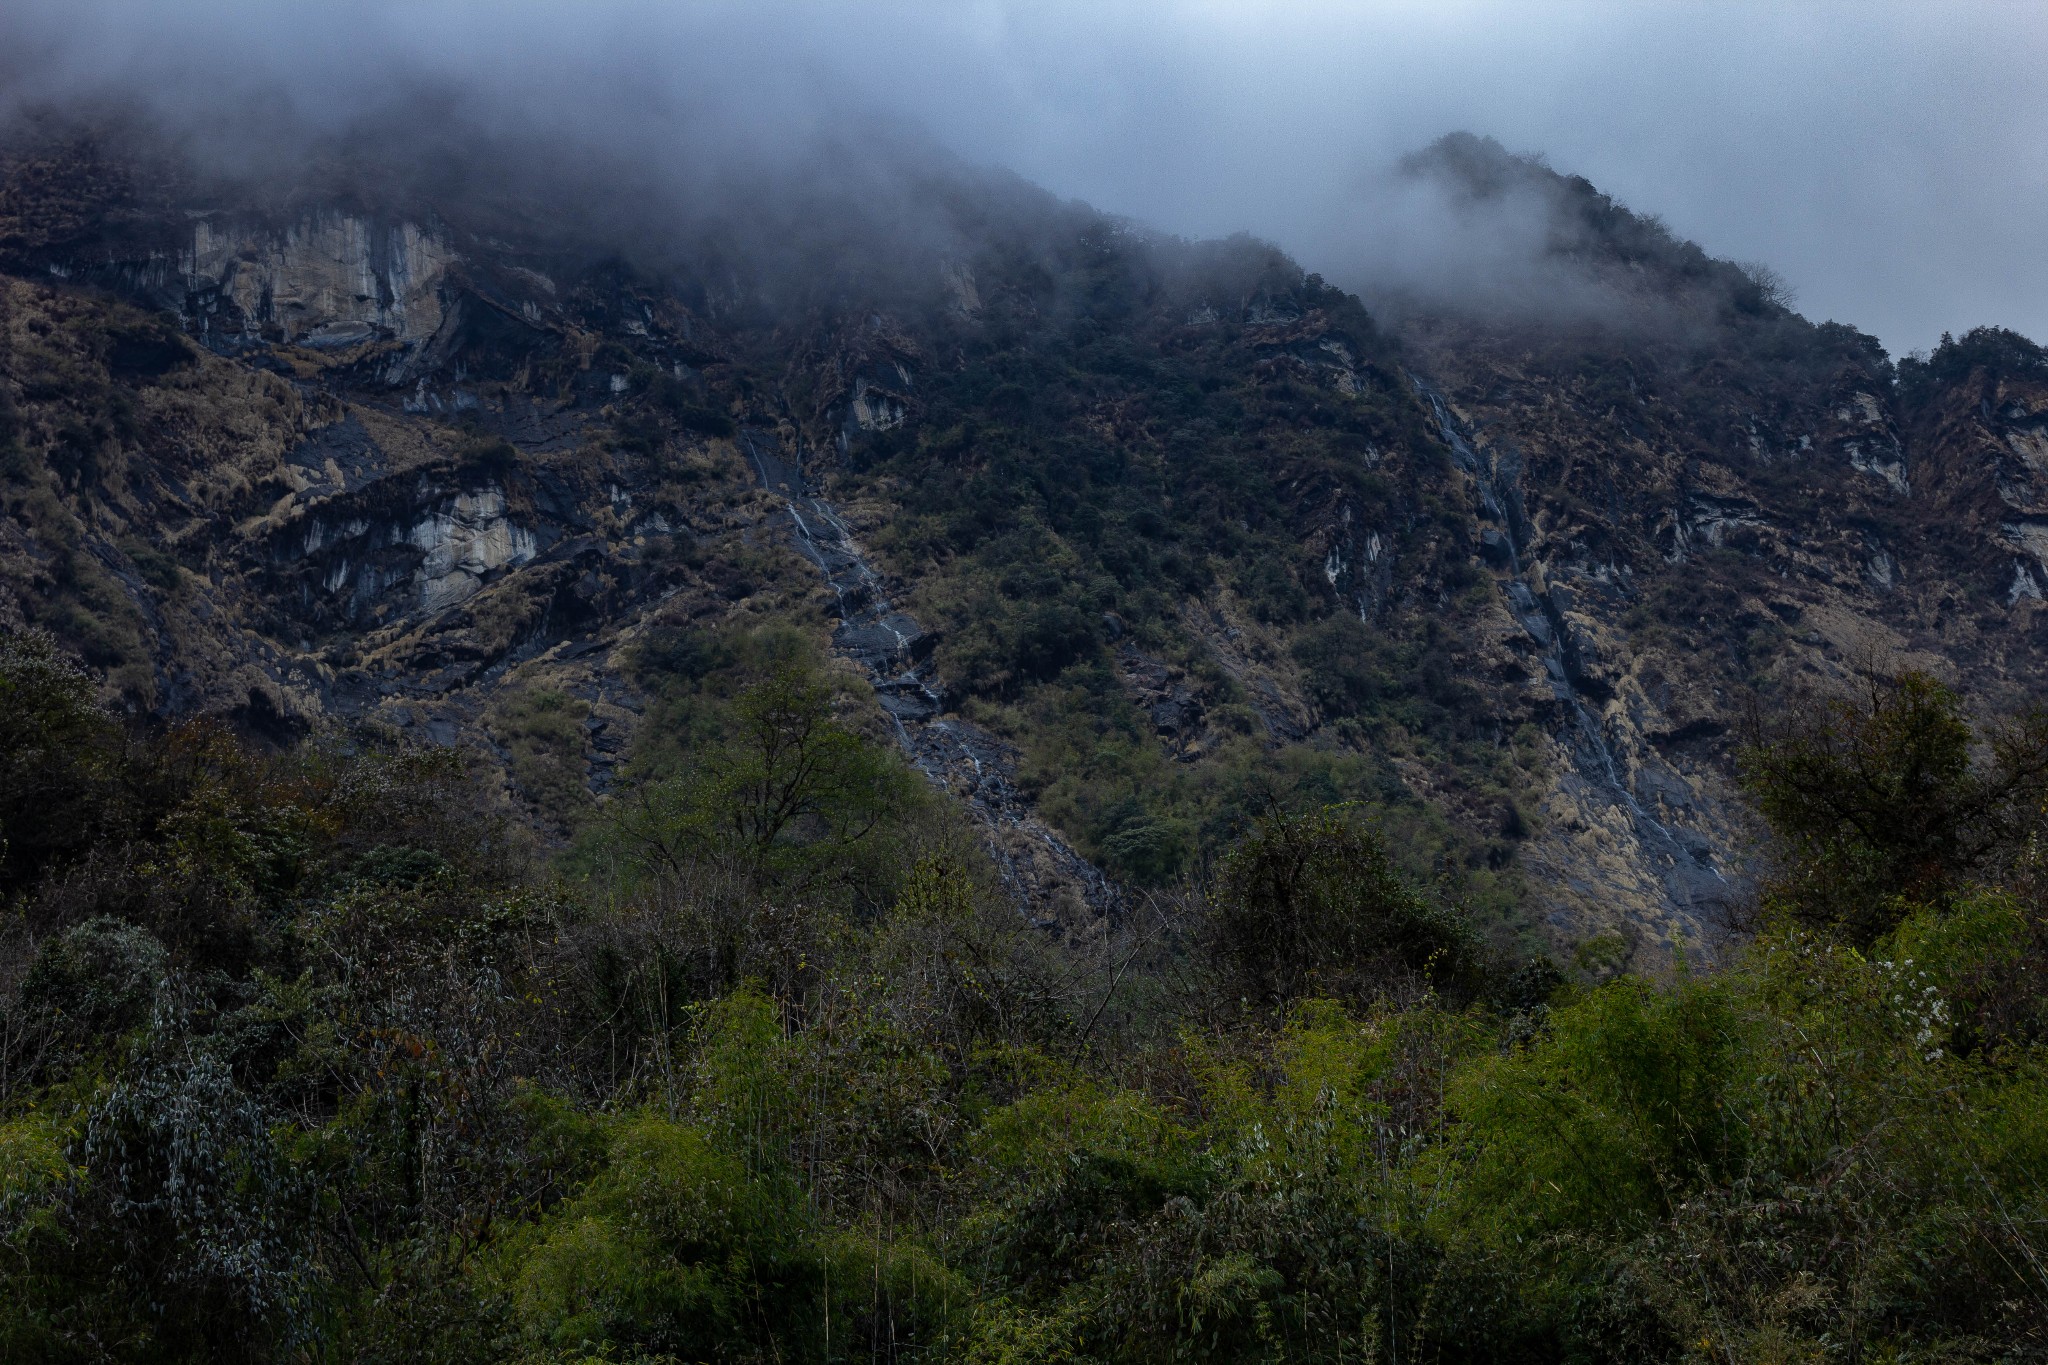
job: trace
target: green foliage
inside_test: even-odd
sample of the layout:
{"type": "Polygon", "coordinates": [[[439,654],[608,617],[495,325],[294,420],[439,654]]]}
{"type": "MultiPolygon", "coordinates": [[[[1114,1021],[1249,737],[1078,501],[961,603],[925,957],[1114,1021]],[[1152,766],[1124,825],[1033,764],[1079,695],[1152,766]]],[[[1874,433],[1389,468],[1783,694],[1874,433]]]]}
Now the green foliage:
{"type": "MultiPolygon", "coordinates": [[[[1090,941],[1051,943],[1019,919],[970,843],[871,785],[887,755],[788,639],[656,639],[642,660],[677,726],[646,781],[677,784],[664,871],[612,876],[628,835],[589,845],[568,887],[530,874],[454,756],[327,744],[264,757],[202,727],[123,750],[61,669],[42,713],[83,719],[64,741],[30,724],[54,771],[95,756],[100,833],[16,887],[0,1006],[0,1350],[10,1360],[1334,1362],[2029,1359],[2048,1336],[2048,1064],[2048,917],[2032,845],[1987,850],[1860,944],[1788,923],[1710,971],[1648,980],[1600,958],[1601,984],[1558,988],[1556,970],[1499,971],[1460,916],[1404,877],[1386,842],[1344,809],[1266,816],[1206,875],[1090,941]]],[[[1900,723],[1820,751],[1858,791],[1980,800],[1984,772],[1942,745],[1947,702],[1924,694],[1900,723]],[[1886,785],[1904,752],[1942,781],[1886,785]]],[[[1159,817],[1139,802],[1114,830],[1159,817]]]]}
{"type": "MultiPolygon", "coordinates": [[[[517,1312],[528,1335],[554,1346],[706,1360],[859,1359],[879,1349],[925,1359],[946,1347],[966,1300],[964,1285],[943,1263],[919,1246],[833,1228],[821,1215],[815,1190],[808,1196],[793,1157],[855,1097],[821,1095],[806,1084],[819,1061],[806,1039],[784,1039],[769,1001],[742,991],[707,1011],[699,1027],[698,1079],[686,1121],[640,1113],[615,1123],[603,1171],[538,1229],[533,1244],[509,1247],[517,1312]],[[827,1111],[806,1114],[806,1094],[827,1111]]],[[[833,1079],[841,1083],[865,1070],[839,1057],[833,1079]]],[[[886,1108],[872,1117],[894,1125],[886,1108]]]]}
{"type": "Polygon", "coordinates": [[[0,893],[13,892],[51,864],[79,856],[104,835],[106,822],[114,816],[113,804],[121,755],[118,731],[99,703],[93,681],[76,663],[62,655],[47,632],[0,633],[0,893]]]}
{"type": "Polygon", "coordinates": [[[1951,1029],[1948,1046],[1967,1055],[2024,1056],[2027,1048],[2048,1040],[2048,998],[2036,986],[2048,969],[2048,929],[2037,869],[2029,865],[2025,876],[2009,887],[1981,888],[1942,909],[1922,907],[1912,912],[1886,940],[1890,957],[1913,969],[1918,992],[1939,997],[1951,1029]]]}
{"type": "Polygon", "coordinates": [[[512,771],[526,793],[546,816],[561,824],[569,824],[586,810],[591,800],[585,781],[583,723],[589,712],[587,703],[561,692],[543,688],[503,695],[495,705],[489,722],[492,732],[508,750],[512,771]]]}
{"type": "Polygon", "coordinates": [[[857,729],[870,711],[825,669],[806,639],[774,629],[736,636],[685,633],[655,637],[640,653],[636,667],[661,693],[649,742],[635,756],[635,784],[583,837],[573,864],[624,889],[652,882],[675,885],[710,873],[736,879],[793,909],[799,903],[829,911],[872,913],[888,903],[920,848],[953,838],[927,787],[892,749],[857,729]]]}
{"type": "Polygon", "coordinates": [[[110,916],[98,916],[45,941],[22,978],[19,990],[19,1034],[35,1040],[35,1052],[57,1066],[73,1058],[88,1059],[146,1022],[168,977],[167,955],[162,945],[144,929],[110,916]]]}
{"type": "Polygon", "coordinates": [[[815,1355],[822,1343],[817,1317],[827,1268],[813,1252],[802,1195],[789,1180],[753,1179],[738,1158],[715,1150],[701,1131],[646,1117],[620,1126],[606,1170],[583,1194],[563,1207],[519,1270],[516,1294],[520,1317],[557,1347],[623,1346],[642,1353],[705,1360],[746,1360],[815,1355]]]}
{"type": "Polygon", "coordinates": [[[744,849],[748,857],[766,864],[784,843],[824,844],[829,858],[869,835],[892,810],[914,797],[902,767],[832,718],[832,692],[826,684],[791,667],[778,669],[739,698],[732,710],[735,732],[729,747],[703,768],[702,785],[682,796],[678,827],[682,838],[744,849]]]}
{"type": "Polygon", "coordinates": [[[1472,988],[1481,970],[1480,952],[1471,930],[1458,913],[1417,892],[1400,877],[1382,841],[1347,811],[1335,808],[1304,816],[1275,815],[1261,822],[1221,863],[1216,881],[1215,910],[1205,945],[1220,968],[1224,992],[1272,1008],[1311,994],[1366,1000],[1382,994],[1407,994],[1432,987],[1472,988]]]}
{"type": "Polygon", "coordinates": [[[1512,917],[1514,870],[1495,871],[1484,848],[1413,797],[1384,753],[1356,753],[1333,747],[1262,744],[1258,722],[1245,707],[1219,708],[1218,727],[1226,735],[1198,762],[1179,761],[1159,743],[1149,719],[1132,704],[1107,667],[1084,666],[1070,669],[1053,683],[1032,689],[1014,706],[973,708],[974,719],[1025,739],[1021,776],[1040,810],[1100,864],[1139,887],[1166,887],[1213,860],[1265,812],[1311,810],[1353,802],[1387,830],[1403,875],[1416,879],[1448,873],[1460,899],[1490,922],[1512,917]]]}
{"type": "Polygon", "coordinates": [[[1946,905],[1971,876],[2011,862],[2037,830],[2048,803],[2048,714],[2034,712],[1998,734],[1975,736],[1957,695],[1926,675],[1907,673],[1892,679],[1873,679],[1862,698],[1817,699],[1792,711],[1774,731],[1761,731],[1742,756],[1744,781],[1780,843],[1783,870],[1767,896],[1770,910],[1802,924],[1831,927],[1862,947],[1896,926],[1913,904],[1946,905]],[[1981,763],[1972,752],[1980,743],[1987,754],[1981,763]]]}
{"type": "Polygon", "coordinates": [[[1453,675],[1447,653],[1432,631],[1420,641],[1402,644],[1372,633],[1350,612],[1338,611],[1299,635],[1292,651],[1306,673],[1309,691],[1327,718],[1360,717],[1367,721],[1369,732],[1382,732],[1395,723],[1416,734],[1452,744],[1471,738],[1482,707],[1476,690],[1453,675]]]}
{"type": "Polygon", "coordinates": [[[1485,1157],[1470,1179],[1475,1208],[1483,1209],[1489,1235],[1509,1239],[1538,1236],[1557,1228],[1639,1230],[1669,1210],[1691,1190],[1728,1174],[1743,1135],[1727,1103],[1746,1042],[1743,1013],[1723,982],[1682,980],[1664,989],[1624,978],[1551,1015],[1544,1046],[1476,1068],[1462,1077],[1452,1105],[1479,1137],[1485,1157]]]}
{"type": "Polygon", "coordinates": [[[1452,1105],[1468,1126],[1470,1171],[1452,1236],[1462,1256],[1516,1254],[1527,1268],[1528,1304],[1594,1358],[1678,1357],[1688,1347],[1728,1358],[1797,1358],[1834,1339],[1881,1358],[1967,1358],[2037,1318],[2039,1301],[2016,1287],[2017,1262],[2040,1237],[2038,1193],[2018,1194],[1998,1172],[2004,1142],[2033,1142],[2005,1125],[2006,1105],[2037,1103],[2038,1072],[1978,1069],[1955,1060],[1941,990],[1899,957],[1874,958],[1797,937],[1762,943],[1736,971],[1660,990],[1617,981],[1552,1014],[1550,1040],[1469,1073],[1452,1091],[1452,1105]],[[2009,1284],[2023,1298],[2000,1300],[1991,1283],[2009,1284]]]}

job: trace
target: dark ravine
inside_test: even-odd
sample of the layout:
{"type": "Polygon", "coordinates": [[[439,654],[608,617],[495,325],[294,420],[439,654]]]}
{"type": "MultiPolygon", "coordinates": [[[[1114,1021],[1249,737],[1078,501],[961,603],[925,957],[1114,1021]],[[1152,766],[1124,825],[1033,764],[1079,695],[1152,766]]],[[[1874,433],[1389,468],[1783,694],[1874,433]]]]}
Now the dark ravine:
{"type": "MultiPolygon", "coordinates": [[[[1587,695],[1609,701],[1613,694],[1590,665],[1591,642],[1579,635],[1564,616],[1572,601],[1568,590],[1554,583],[1538,593],[1523,566],[1533,536],[1525,504],[1523,458],[1510,441],[1482,454],[1469,433],[1451,413],[1441,392],[1424,377],[1410,374],[1411,381],[1428,404],[1458,468],[1473,480],[1479,499],[1481,521],[1494,523],[1481,531],[1482,551],[1499,572],[1506,606],[1540,652],[1549,691],[1565,718],[1555,734],[1571,762],[1572,778],[1590,788],[1589,797],[1623,814],[1647,865],[1656,872],[1672,909],[1685,920],[1686,941],[1709,950],[1728,933],[1730,906],[1746,889],[1723,872],[1717,850],[1706,836],[1651,813],[1645,799],[1690,804],[1685,782],[1652,755],[1626,773],[1601,720],[1587,705],[1587,695]]],[[[1617,574],[1614,581],[1594,585],[1625,598],[1630,592],[1625,576],[1617,574]]]]}
{"type": "Polygon", "coordinates": [[[983,841],[1012,895],[1040,927],[1087,931],[1088,921],[1073,914],[1076,897],[1095,920],[1114,916],[1123,908],[1125,892],[1046,824],[1015,784],[1016,751],[988,732],[949,710],[929,661],[933,637],[887,600],[882,583],[838,512],[806,485],[801,452],[787,453],[774,433],[747,427],[739,438],[764,488],[785,500],[794,546],[821,573],[836,599],[835,652],[857,665],[870,683],[903,751],[929,782],[963,802],[983,831],[983,841]]]}

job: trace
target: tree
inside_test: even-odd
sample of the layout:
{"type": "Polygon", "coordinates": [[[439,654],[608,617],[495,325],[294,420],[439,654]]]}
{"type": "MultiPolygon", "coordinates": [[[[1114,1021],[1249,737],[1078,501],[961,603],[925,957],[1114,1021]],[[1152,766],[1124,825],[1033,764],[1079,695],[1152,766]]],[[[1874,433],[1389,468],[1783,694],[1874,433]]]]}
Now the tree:
{"type": "Polygon", "coordinates": [[[760,682],[743,692],[730,708],[726,739],[684,775],[644,787],[626,832],[656,871],[674,875],[701,859],[733,859],[757,878],[800,880],[828,866],[871,836],[894,815],[915,804],[919,793],[902,764],[833,717],[833,689],[800,661],[778,661],[760,682]]]}
{"type": "Polygon", "coordinates": [[[117,791],[122,749],[119,727],[100,705],[93,678],[60,651],[46,631],[0,632],[0,893],[26,885],[48,865],[87,851],[98,837],[117,791]]]}
{"type": "Polygon", "coordinates": [[[1755,290],[1755,300],[1766,308],[1789,310],[1795,306],[1798,292],[1776,268],[1761,262],[1737,262],[1737,268],[1755,290]]]}
{"type": "Polygon", "coordinates": [[[1465,981],[1479,966],[1478,944],[1460,914],[1411,888],[1400,876],[1381,840],[1342,809],[1334,807],[1301,816],[1274,815],[1266,819],[1222,861],[1207,936],[1211,957],[1239,998],[1275,1008],[1307,994],[1324,993],[1357,998],[1465,981]]]}
{"type": "Polygon", "coordinates": [[[1970,880],[1992,875],[2023,852],[2048,806],[2048,711],[2036,708],[1995,732],[1975,731],[1954,692],[1926,674],[1908,671],[1893,677],[1873,676],[1860,696],[1804,699],[1771,725],[1755,719],[1739,761],[1743,781],[1775,837],[1778,866],[1764,893],[1766,913],[1839,933],[1857,946],[1866,946],[1896,926],[1914,905],[1945,907],[1970,880]]]}

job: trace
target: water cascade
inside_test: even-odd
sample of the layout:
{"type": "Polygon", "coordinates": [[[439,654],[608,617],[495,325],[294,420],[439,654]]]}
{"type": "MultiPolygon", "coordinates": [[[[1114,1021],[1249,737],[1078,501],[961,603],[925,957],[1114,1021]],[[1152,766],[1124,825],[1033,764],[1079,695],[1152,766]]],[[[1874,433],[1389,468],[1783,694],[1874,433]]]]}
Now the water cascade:
{"type": "Polygon", "coordinates": [[[788,456],[776,434],[750,428],[741,432],[741,443],[764,487],[784,499],[797,550],[819,570],[836,598],[835,652],[857,664],[868,678],[904,752],[929,781],[966,802],[1009,889],[1040,924],[1055,928],[1054,889],[1060,885],[1077,888],[1087,908],[1099,916],[1120,908],[1122,892],[1113,881],[1074,850],[1040,818],[1013,782],[1017,755],[1008,744],[948,710],[929,657],[935,639],[887,599],[880,580],[837,511],[808,488],[799,455],[788,456]]]}
{"type": "Polygon", "coordinates": [[[1667,792],[1684,792],[1684,783],[1653,760],[1637,763],[1633,773],[1616,752],[1601,718],[1586,702],[1586,693],[1599,693],[1603,686],[1589,667],[1588,645],[1563,617],[1571,596],[1555,584],[1539,594],[1525,570],[1533,534],[1522,490],[1523,461],[1519,451],[1506,443],[1482,453],[1452,414],[1440,391],[1412,373],[1409,378],[1429,406],[1458,468],[1472,479],[1479,497],[1481,521],[1496,526],[1481,533],[1486,556],[1508,571],[1505,589],[1511,614],[1540,649],[1548,683],[1565,722],[1555,737],[1570,756],[1575,773],[1624,814],[1628,827],[1655,869],[1674,909],[1700,927],[1722,927],[1735,889],[1715,864],[1712,846],[1699,834],[1658,819],[1635,788],[1639,785],[1667,792]]]}

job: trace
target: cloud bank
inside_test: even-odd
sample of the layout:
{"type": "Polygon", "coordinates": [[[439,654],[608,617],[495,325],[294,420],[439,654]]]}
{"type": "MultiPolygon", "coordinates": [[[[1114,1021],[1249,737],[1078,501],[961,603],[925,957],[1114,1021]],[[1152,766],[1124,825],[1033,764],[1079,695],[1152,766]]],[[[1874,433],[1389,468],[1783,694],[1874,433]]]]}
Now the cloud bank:
{"type": "Polygon", "coordinates": [[[1670,3],[1208,4],[1177,0],[897,0],[668,4],[629,0],[361,3],[14,0],[0,17],[0,90],[11,103],[115,92],[157,106],[225,156],[286,148],[279,129],[333,133],[367,125],[426,90],[452,92],[462,115],[494,128],[568,138],[610,161],[689,188],[688,176],[763,169],[859,128],[889,127],[1107,209],[1189,236],[1248,230],[1273,239],[1334,281],[1355,285],[1486,279],[1486,254],[1522,251],[1512,226],[1462,241],[1437,208],[1388,173],[1400,157],[1452,129],[1470,128],[1578,174],[1720,256],[1769,263],[1797,288],[1801,312],[1858,324],[1901,353],[1984,322],[2048,337],[2048,11],[2032,5],[1670,3]]]}

